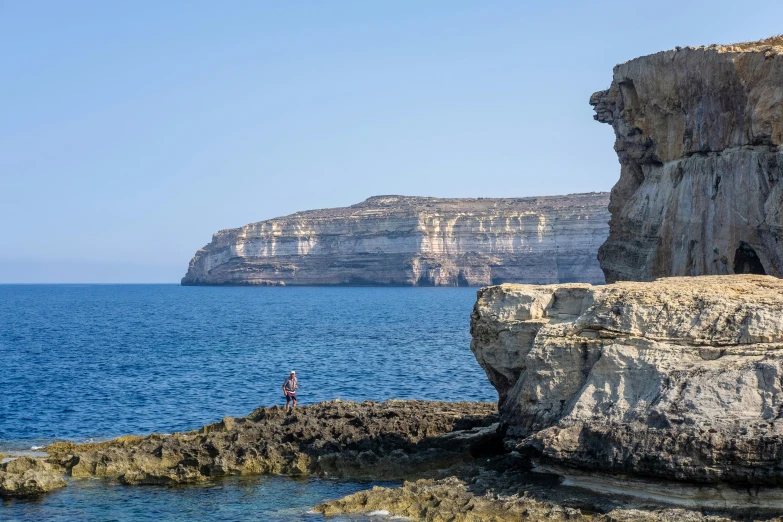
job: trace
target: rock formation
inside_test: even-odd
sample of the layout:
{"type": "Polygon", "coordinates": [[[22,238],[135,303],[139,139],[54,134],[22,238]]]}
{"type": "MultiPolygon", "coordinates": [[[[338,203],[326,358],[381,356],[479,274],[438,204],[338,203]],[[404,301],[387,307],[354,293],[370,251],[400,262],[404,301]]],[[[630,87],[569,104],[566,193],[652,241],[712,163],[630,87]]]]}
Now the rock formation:
{"type": "Polygon", "coordinates": [[[262,474],[316,475],[333,477],[398,479],[472,459],[471,448],[497,442],[496,427],[496,405],[489,403],[450,403],[415,401],[399,401],[354,403],[339,400],[300,408],[287,415],[281,407],[260,408],[245,418],[227,418],[196,431],[143,437],[128,436],[106,442],[89,444],[55,443],[45,449],[50,455],[44,464],[74,478],[99,477],[127,484],[171,484],[190,483],[227,475],[262,474]]]}
{"type": "Polygon", "coordinates": [[[65,480],[56,471],[52,472],[52,466],[42,460],[24,456],[11,460],[0,465],[0,497],[33,497],[66,486],[65,480]]]}
{"type": "Polygon", "coordinates": [[[568,484],[569,477],[533,467],[529,452],[508,451],[504,446],[495,404],[400,401],[354,403],[337,400],[300,408],[288,415],[279,407],[261,408],[244,418],[228,418],[195,431],[165,435],[127,436],[104,442],[85,444],[59,442],[47,446],[48,457],[20,457],[0,466],[0,494],[7,497],[35,495],[66,484],[61,475],[69,476],[71,481],[92,478],[130,485],[169,485],[201,482],[228,475],[277,474],[377,480],[412,480],[397,488],[375,488],[317,506],[315,510],[328,516],[340,513],[370,512],[400,516],[419,521],[474,521],[561,520],[611,522],[670,522],[677,519],[695,522],[726,522],[760,517],[768,522],[783,511],[781,496],[748,489],[710,493],[702,487],[690,492],[681,485],[652,484],[653,497],[629,494],[634,485],[617,478],[602,482],[594,473],[587,476],[604,490],[568,484]],[[667,488],[675,500],[696,511],[668,506],[667,488]]]}
{"type": "MultiPolygon", "coordinates": [[[[328,516],[345,513],[371,513],[401,517],[405,519],[426,522],[517,522],[521,521],[544,522],[723,522],[760,520],[747,516],[717,516],[684,509],[645,506],[641,509],[613,506],[611,501],[607,502],[610,507],[602,509],[595,506],[596,500],[577,490],[569,490],[570,497],[559,499],[556,503],[546,499],[558,487],[554,484],[548,484],[550,491],[531,492],[535,487],[533,480],[525,484],[529,489],[498,492],[497,473],[488,472],[471,482],[452,477],[438,480],[426,479],[407,483],[398,488],[375,487],[337,500],[325,502],[314,509],[328,516]]],[[[783,519],[762,515],[760,519],[766,522],[779,522],[783,519]]]]}
{"type": "Polygon", "coordinates": [[[209,244],[196,253],[182,282],[186,285],[353,285],[476,286],[506,282],[551,283],[576,281],[602,283],[603,275],[596,259],[597,250],[608,234],[608,197],[604,192],[564,196],[493,199],[446,199],[419,197],[379,196],[349,207],[303,212],[218,232],[209,244]]]}
{"type": "Polygon", "coordinates": [[[544,464],[703,483],[783,485],[783,281],[768,276],[736,275],[689,278],[664,278],[651,283],[625,282],[602,286],[575,284],[541,286],[503,285],[480,289],[471,322],[472,350],[499,393],[501,418],[506,426],[506,447],[537,455],[544,464]]]}
{"type": "Polygon", "coordinates": [[[429,522],[451,522],[457,520],[468,522],[536,520],[559,521],[588,521],[597,520],[592,515],[583,516],[580,510],[542,502],[526,497],[509,498],[499,502],[497,496],[487,492],[477,495],[464,481],[452,477],[438,481],[427,479],[406,483],[400,488],[375,487],[368,491],[362,491],[344,498],[319,505],[315,510],[328,516],[345,513],[372,513],[385,514],[415,520],[425,520],[429,522]]]}
{"type": "Polygon", "coordinates": [[[783,36],[739,45],[682,48],[641,57],[615,67],[611,87],[590,97],[598,121],[611,124],[616,134],[615,146],[621,165],[620,178],[611,193],[609,238],[600,249],[599,259],[608,283],[620,280],[651,280],[655,277],[745,273],[769,274],[780,278],[783,272],[783,184],[783,36]]]}

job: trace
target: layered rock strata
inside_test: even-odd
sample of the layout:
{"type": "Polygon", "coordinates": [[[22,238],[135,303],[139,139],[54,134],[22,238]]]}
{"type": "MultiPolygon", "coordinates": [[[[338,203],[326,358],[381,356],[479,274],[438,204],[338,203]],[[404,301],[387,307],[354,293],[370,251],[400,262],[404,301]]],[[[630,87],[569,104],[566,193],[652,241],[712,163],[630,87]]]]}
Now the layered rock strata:
{"type": "Polygon", "coordinates": [[[328,516],[343,513],[367,513],[384,514],[422,522],[517,522],[521,520],[537,521],[654,522],[719,522],[759,520],[781,522],[783,492],[776,488],[770,490],[685,486],[681,483],[633,480],[627,477],[585,473],[591,483],[587,486],[584,480],[572,481],[572,476],[547,472],[540,467],[532,468],[529,457],[513,452],[479,459],[444,470],[434,477],[405,482],[401,487],[375,487],[343,498],[322,503],[314,510],[328,516]]]}
{"type": "Polygon", "coordinates": [[[621,165],[620,179],[611,191],[609,237],[599,250],[599,260],[608,282],[623,280],[651,280],[657,277],[714,274],[754,273],[780,276],[783,271],[783,245],[780,240],[783,227],[783,100],[783,36],[739,45],[679,48],[643,57],[615,66],[610,89],[593,94],[590,101],[596,111],[595,120],[612,125],[616,136],[615,148],[621,165]]]}
{"type": "Polygon", "coordinates": [[[651,283],[625,282],[602,286],[575,284],[540,286],[504,285],[481,289],[471,318],[472,350],[499,393],[501,418],[506,426],[507,447],[537,456],[543,462],[569,467],[704,483],[728,483],[778,486],[783,484],[783,281],[767,276],[737,275],[661,279],[651,283]]]}
{"type": "Polygon", "coordinates": [[[345,285],[478,286],[505,282],[548,283],[575,281],[602,283],[604,278],[596,259],[597,250],[608,234],[608,197],[605,192],[546,197],[490,199],[449,199],[395,196],[377,196],[350,207],[308,211],[217,232],[209,244],[196,253],[182,282],[186,285],[345,285]]]}
{"type": "Polygon", "coordinates": [[[520,484],[529,490],[518,487],[503,491],[502,486],[506,484],[496,473],[488,472],[478,480],[468,481],[455,477],[440,479],[423,479],[413,482],[407,482],[400,488],[375,487],[334,501],[326,502],[316,507],[315,511],[329,516],[346,513],[366,513],[385,514],[421,522],[518,522],[522,520],[534,522],[714,522],[751,521],[782,522],[783,518],[768,515],[738,514],[709,514],[687,509],[650,505],[635,507],[611,506],[622,503],[605,501],[610,507],[605,510],[595,506],[602,502],[580,490],[568,490],[569,496],[551,494],[558,490],[556,484],[549,484],[550,491],[535,491],[534,481],[520,484]],[[556,502],[546,499],[552,495],[561,498],[556,502]],[[488,481],[482,485],[481,479],[488,481]]]}

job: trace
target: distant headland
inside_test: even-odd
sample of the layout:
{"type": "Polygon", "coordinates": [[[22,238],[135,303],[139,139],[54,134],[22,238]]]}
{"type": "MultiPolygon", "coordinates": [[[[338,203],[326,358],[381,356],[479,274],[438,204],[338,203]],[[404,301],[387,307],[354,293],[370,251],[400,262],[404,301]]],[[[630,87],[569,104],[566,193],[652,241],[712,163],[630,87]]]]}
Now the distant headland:
{"type": "Polygon", "coordinates": [[[376,196],[349,207],[305,211],[218,232],[191,260],[183,285],[260,285],[477,286],[510,282],[543,284],[569,282],[604,283],[604,277],[597,260],[598,249],[608,235],[609,193],[594,192],[559,196],[516,198],[444,198],[397,196],[376,196]]]}

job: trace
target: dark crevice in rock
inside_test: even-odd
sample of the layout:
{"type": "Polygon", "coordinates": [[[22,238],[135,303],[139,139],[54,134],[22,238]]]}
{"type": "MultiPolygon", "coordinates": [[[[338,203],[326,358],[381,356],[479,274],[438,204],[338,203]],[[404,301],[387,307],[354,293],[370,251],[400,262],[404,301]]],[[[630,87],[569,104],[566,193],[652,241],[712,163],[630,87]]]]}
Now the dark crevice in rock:
{"type": "Polygon", "coordinates": [[[749,274],[766,275],[766,272],[755,250],[747,243],[742,241],[737,249],[735,253],[733,269],[735,274],[749,274]]]}

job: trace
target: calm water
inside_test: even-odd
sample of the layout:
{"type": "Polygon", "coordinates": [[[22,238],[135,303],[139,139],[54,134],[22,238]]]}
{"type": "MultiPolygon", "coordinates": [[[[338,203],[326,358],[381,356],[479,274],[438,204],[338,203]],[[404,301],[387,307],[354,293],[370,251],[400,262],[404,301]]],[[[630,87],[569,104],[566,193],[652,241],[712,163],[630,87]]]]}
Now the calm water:
{"type": "MultiPolygon", "coordinates": [[[[324,516],[309,513],[313,506],[325,499],[342,497],[363,489],[371,488],[374,483],[339,482],[314,479],[299,481],[281,477],[231,477],[202,484],[172,488],[160,487],[131,487],[90,480],[71,481],[67,487],[35,500],[11,500],[0,503],[0,521],[28,520],[60,522],[89,521],[173,521],[192,522],[206,520],[287,522],[324,522],[324,516]]],[[[380,522],[379,517],[359,516],[329,518],[329,522],[380,522]]]]}
{"type": "MultiPolygon", "coordinates": [[[[300,402],[304,404],[337,398],[357,400],[399,398],[450,400],[495,400],[497,396],[469,350],[469,316],[475,297],[475,288],[199,288],[170,285],[8,285],[0,288],[0,451],[26,449],[57,439],[102,439],[129,433],[167,432],[192,429],[229,415],[244,415],[261,405],[282,404],[280,387],[289,369],[296,369],[300,383],[300,402]]],[[[40,519],[81,519],[104,520],[206,518],[274,518],[279,510],[287,510],[280,520],[319,519],[299,509],[368,486],[364,484],[263,478],[255,480],[231,480],[195,488],[142,488],[104,487],[102,483],[74,482],[67,489],[34,502],[6,502],[0,510],[0,517],[40,519]],[[215,502],[232,511],[220,514],[215,502]]]]}

